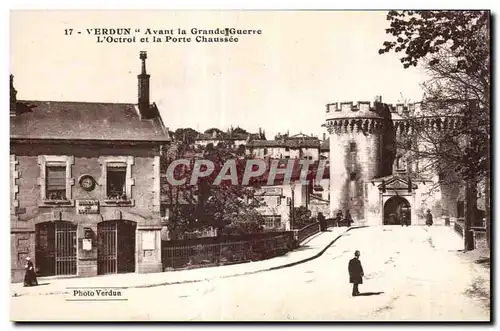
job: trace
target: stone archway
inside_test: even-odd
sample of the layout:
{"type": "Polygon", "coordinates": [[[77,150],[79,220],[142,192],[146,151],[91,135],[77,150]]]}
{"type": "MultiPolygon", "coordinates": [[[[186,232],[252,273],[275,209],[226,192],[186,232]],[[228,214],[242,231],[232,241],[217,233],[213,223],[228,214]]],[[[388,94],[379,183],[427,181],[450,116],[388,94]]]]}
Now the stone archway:
{"type": "Polygon", "coordinates": [[[411,225],[411,205],[408,200],[404,197],[400,196],[393,196],[386,201],[384,205],[384,209],[383,214],[384,215],[383,222],[384,225],[401,225],[401,219],[403,214],[411,225]]]}

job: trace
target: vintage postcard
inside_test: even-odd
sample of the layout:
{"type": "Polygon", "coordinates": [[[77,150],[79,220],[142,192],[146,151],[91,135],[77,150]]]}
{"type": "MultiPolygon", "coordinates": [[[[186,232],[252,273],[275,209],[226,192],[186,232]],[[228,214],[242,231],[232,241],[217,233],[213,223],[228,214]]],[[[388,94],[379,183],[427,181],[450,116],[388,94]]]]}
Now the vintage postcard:
{"type": "Polygon", "coordinates": [[[15,10],[10,13],[10,223],[11,252],[10,317],[12,321],[450,321],[490,322],[490,180],[491,176],[490,137],[490,11],[480,11],[220,11],[99,11],[15,10]]]}

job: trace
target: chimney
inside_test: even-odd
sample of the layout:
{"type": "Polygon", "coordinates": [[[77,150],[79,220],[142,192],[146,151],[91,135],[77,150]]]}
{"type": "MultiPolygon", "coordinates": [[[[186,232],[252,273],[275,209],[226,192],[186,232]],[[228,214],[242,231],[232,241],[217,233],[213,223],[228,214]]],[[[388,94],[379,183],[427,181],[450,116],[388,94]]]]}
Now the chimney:
{"type": "Polygon", "coordinates": [[[142,68],[141,73],[138,77],[138,105],[140,113],[141,113],[141,117],[146,119],[153,117],[151,113],[150,106],[150,98],[149,94],[150,92],[149,83],[150,75],[146,73],[146,63],[147,55],[146,51],[140,51],[140,58],[142,61],[142,68]]]}
{"type": "Polygon", "coordinates": [[[382,103],[382,96],[378,95],[375,97],[375,102],[380,103],[382,103]]]}
{"type": "Polygon", "coordinates": [[[11,73],[10,78],[10,116],[16,116],[17,114],[17,92],[14,87],[13,82],[13,76],[11,73]]]}

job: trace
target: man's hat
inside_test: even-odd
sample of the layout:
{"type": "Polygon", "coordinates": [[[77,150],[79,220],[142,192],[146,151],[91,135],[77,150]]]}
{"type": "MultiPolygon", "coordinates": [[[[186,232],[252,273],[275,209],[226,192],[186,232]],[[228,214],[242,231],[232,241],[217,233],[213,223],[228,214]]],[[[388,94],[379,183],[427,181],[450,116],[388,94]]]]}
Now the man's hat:
{"type": "Polygon", "coordinates": [[[360,251],[358,250],[356,250],[354,254],[355,256],[359,256],[360,255],[360,251]]]}

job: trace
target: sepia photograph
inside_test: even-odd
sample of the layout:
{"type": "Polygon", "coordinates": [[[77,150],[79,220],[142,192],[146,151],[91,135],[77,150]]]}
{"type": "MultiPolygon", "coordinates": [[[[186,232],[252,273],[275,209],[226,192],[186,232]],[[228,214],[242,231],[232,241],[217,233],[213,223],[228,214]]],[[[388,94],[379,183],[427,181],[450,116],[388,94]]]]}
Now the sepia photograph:
{"type": "Polygon", "coordinates": [[[10,10],[10,278],[9,301],[11,322],[410,322],[492,322],[491,255],[491,11],[485,10],[25,10],[10,10]]]}

